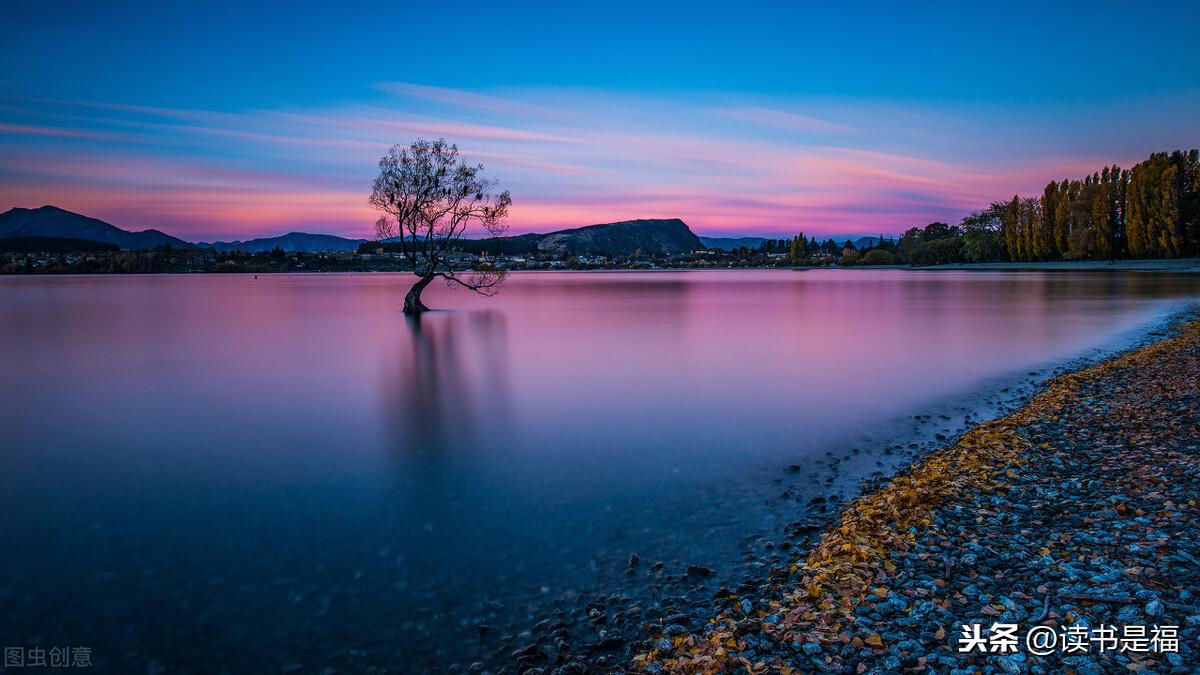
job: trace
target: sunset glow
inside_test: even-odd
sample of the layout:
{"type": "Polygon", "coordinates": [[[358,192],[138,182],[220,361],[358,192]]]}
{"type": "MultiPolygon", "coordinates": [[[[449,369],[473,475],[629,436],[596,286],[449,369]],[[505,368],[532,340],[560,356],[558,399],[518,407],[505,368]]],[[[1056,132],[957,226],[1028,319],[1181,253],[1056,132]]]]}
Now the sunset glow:
{"type": "MultiPolygon", "coordinates": [[[[701,234],[853,235],[895,233],[936,220],[955,222],[969,211],[1016,193],[1035,193],[1050,178],[1076,176],[1113,162],[1129,165],[1153,151],[1194,144],[1200,97],[1177,82],[1169,95],[1146,87],[1076,97],[1072,104],[1045,97],[1032,80],[1012,91],[998,88],[979,94],[980,82],[944,76],[956,86],[933,93],[913,82],[911,97],[895,92],[890,63],[852,61],[858,76],[833,79],[831,72],[806,72],[802,58],[764,67],[777,74],[775,82],[731,78],[695,47],[696,66],[712,70],[711,85],[689,84],[674,92],[643,88],[653,73],[627,67],[627,86],[612,83],[613,72],[580,68],[552,87],[538,77],[535,59],[495,80],[517,84],[472,83],[454,87],[412,82],[423,77],[410,65],[389,61],[347,71],[334,87],[328,77],[265,101],[254,95],[255,74],[234,71],[219,95],[197,96],[199,82],[170,89],[160,66],[139,63],[150,86],[133,90],[124,83],[104,89],[68,79],[0,81],[0,206],[53,204],[134,229],[155,227],[192,240],[261,236],[299,230],[368,237],[374,217],[365,200],[378,158],[392,144],[445,136],[513,193],[512,231],[539,231],[633,218],[680,217],[701,234]]],[[[69,65],[31,42],[39,32],[84,30],[41,17],[23,17],[31,33],[5,45],[6,60],[66,74],[69,65]]],[[[165,57],[196,77],[211,46],[182,41],[164,50],[165,57]]],[[[645,62],[678,69],[664,59],[676,38],[645,62]]],[[[100,37],[115,42],[101,59],[128,58],[114,36],[100,37]]],[[[892,36],[885,41],[900,52],[909,38],[892,36]]],[[[1005,71],[1020,81],[1024,66],[1009,64],[1005,71]]],[[[296,66],[319,67],[310,57],[296,66]]],[[[115,19],[102,25],[119,34],[115,19]]]]}

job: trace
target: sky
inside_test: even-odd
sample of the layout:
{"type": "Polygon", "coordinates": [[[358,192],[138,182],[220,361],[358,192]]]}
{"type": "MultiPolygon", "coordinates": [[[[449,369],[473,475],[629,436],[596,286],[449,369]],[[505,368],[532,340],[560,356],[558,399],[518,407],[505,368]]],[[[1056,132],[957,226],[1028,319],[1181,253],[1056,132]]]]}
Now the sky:
{"type": "Polygon", "coordinates": [[[1112,162],[1128,166],[1152,152],[1200,145],[1200,76],[1194,46],[1200,3],[964,3],[954,9],[931,3],[520,3],[436,3],[68,2],[0,4],[0,210],[53,204],[135,230],[154,227],[192,241],[243,239],[299,231],[370,237],[375,216],[366,202],[379,157],[393,144],[444,136],[513,194],[512,232],[542,231],[636,218],[682,217],[698,234],[790,236],[799,231],[822,237],[896,233],[937,220],[952,222],[994,200],[1038,193],[1048,180],[1082,176],[1112,162]]]}

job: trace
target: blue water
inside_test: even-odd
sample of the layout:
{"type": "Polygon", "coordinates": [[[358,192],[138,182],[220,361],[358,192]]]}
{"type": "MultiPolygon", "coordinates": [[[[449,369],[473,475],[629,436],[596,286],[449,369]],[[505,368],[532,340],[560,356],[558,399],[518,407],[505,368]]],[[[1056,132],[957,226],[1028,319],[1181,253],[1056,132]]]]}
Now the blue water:
{"type": "Polygon", "coordinates": [[[408,277],[388,275],[0,277],[0,539],[6,543],[0,587],[0,641],[6,646],[90,646],[97,669],[124,672],[358,671],[370,666],[412,672],[485,658],[503,639],[475,629],[481,622],[516,631],[546,606],[610,584],[635,594],[638,581],[621,575],[630,552],[676,567],[696,561],[723,572],[737,567],[744,535],[771,532],[785,507],[766,499],[783,465],[798,464],[797,489],[823,490],[826,453],[848,457],[842,471],[859,477],[878,467],[874,446],[919,431],[909,417],[946,401],[969,400],[994,382],[1112,345],[1200,295],[1200,280],[1187,275],[812,270],[808,271],[514,274],[495,299],[433,286],[426,303],[441,309],[413,323],[398,311],[408,277]]]}

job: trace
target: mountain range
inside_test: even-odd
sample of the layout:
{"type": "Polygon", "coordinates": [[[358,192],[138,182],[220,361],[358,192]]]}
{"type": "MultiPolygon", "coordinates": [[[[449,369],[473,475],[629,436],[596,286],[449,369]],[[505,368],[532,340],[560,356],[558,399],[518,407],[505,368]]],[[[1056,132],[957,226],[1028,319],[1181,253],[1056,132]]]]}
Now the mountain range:
{"type": "Polygon", "coordinates": [[[36,209],[14,208],[0,214],[0,239],[27,237],[56,238],[67,238],[117,245],[123,250],[141,250],[166,245],[182,249],[195,248],[195,245],[154,229],[132,232],[121,229],[106,222],[48,205],[36,209]]]}
{"type": "Polygon", "coordinates": [[[729,251],[744,247],[751,249],[758,248],[767,239],[763,237],[712,237],[700,236],[699,240],[706,248],[715,249],[721,249],[729,251]]]}
{"type": "Polygon", "coordinates": [[[248,253],[259,253],[279,248],[287,252],[342,251],[355,251],[364,240],[343,238],[335,235],[294,232],[279,236],[259,238],[242,241],[191,243],[154,229],[132,232],[117,227],[109,223],[50,205],[32,209],[14,208],[0,214],[0,239],[12,242],[19,239],[20,246],[28,246],[33,241],[44,247],[53,240],[61,240],[59,245],[51,250],[62,250],[68,240],[116,245],[122,250],[144,250],[164,246],[180,249],[211,248],[224,253],[238,250],[248,253]]]}
{"type": "MultiPolygon", "coordinates": [[[[357,250],[364,239],[351,239],[333,235],[292,232],[284,235],[244,240],[191,243],[154,229],[130,232],[103,221],[49,205],[34,209],[14,208],[0,214],[0,240],[21,241],[23,246],[34,245],[45,246],[47,241],[58,240],[60,251],[70,240],[116,246],[123,250],[143,250],[163,246],[179,249],[211,248],[221,252],[241,251],[247,253],[267,252],[277,248],[287,252],[344,252],[357,250]]],[[[648,256],[672,255],[705,248],[731,250],[742,247],[756,248],[764,242],[764,237],[698,237],[680,218],[629,220],[554,231],[481,239],[463,239],[458,246],[467,252],[512,255],[629,255],[639,251],[648,256]]],[[[854,242],[857,248],[876,243],[877,237],[862,237],[854,242]]]]}
{"type": "Polygon", "coordinates": [[[282,236],[259,238],[242,241],[199,243],[195,244],[201,248],[211,248],[220,252],[241,251],[245,253],[267,252],[278,248],[286,252],[340,252],[355,251],[366,239],[348,239],[334,235],[291,232],[282,236]]]}

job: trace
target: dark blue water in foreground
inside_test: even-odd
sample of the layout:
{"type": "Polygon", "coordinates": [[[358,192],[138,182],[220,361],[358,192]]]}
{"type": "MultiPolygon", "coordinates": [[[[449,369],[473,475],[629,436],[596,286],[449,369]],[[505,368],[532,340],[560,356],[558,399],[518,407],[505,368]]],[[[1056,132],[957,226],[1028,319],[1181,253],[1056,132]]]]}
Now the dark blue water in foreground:
{"type": "MultiPolygon", "coordinates": [[[[375,665],[404,672],[473,659],[492,645],[474,629],[478,622],[518,626],[549,599],[615,582],[630,552],[671,565],[699,562],[723,570],[738,564],[739,540],[774,526],[780,514],[762,497],[785,464],[803,467],[794,479],[817,490],[824,455],[917,432],[908,416],[971,397],[1009,377],[1112,346],[1199,295],[1196,277],[1105,273],[830,271],[797,272],[578,273],[516,275],[493,300],[436,287],[427,302],[444,310],[410,323],[397,311],[408,277],[386,275],[0,278],[0,538],[4,543],[0,596],[0,644],[88,646],[98,667],[118,672],[316,672],[333,663],[344,673],[375,665]]],[[[877,467],[869,452],[844,464],[846,474],[861,476],[877,467]]]]}

